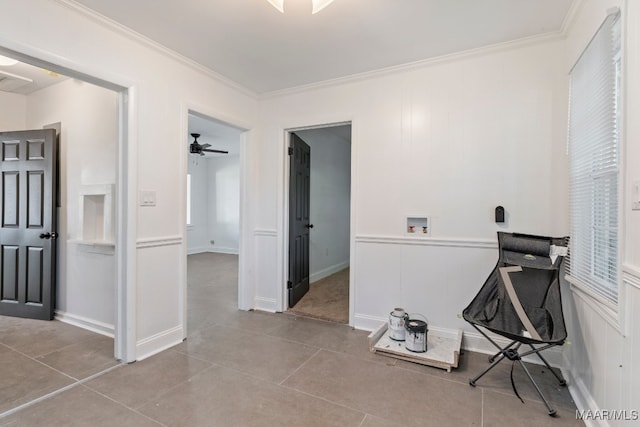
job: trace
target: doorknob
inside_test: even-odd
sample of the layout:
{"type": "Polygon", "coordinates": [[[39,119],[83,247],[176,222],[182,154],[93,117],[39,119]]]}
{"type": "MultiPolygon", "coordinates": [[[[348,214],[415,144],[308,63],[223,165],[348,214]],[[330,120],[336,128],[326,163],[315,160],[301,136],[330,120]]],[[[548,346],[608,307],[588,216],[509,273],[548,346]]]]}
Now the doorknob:
{"type": "Polygon", "coordinates": [[[306,223],[305,228],[310,229],[314,227],[314,225],[312,224],[307,224],[306,223]]]}
{"type": "Polygon", "coordinates": [[[40,239],[56,239],[57,237],[57,233],[55,232],[49,233],[51,232],[46,232],[48,233],[41,233],[39,236],[40,239]]]}

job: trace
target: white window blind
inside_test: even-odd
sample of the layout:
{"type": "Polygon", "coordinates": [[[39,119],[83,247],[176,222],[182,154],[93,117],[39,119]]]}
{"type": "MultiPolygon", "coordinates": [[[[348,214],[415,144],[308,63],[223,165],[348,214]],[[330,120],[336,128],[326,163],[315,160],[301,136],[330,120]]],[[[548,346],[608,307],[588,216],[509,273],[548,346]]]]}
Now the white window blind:
{"type": "Polygon", "coordinates": [[[591,288],[615,304],[618,294],[618,235],[619,177],[620,151],[619,144],[620,104],[619,100],[621,44],[620,15],[616,13],[607,17],[571,71],[569,127],[571,250],[569,267],[570,275],[591,288]]]}

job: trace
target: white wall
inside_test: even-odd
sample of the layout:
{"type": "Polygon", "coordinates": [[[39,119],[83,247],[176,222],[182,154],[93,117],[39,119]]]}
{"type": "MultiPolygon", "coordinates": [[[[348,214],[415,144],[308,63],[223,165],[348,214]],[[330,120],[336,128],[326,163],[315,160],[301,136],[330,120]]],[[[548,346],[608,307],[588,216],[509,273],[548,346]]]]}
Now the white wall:
{"type": "MultiPolygon", "coordinates": [[[[571,345],[564,346],[566,372],[579,408],[597,410],[627,410],[626,416],[631,416],[633,410],[640,411],[640,370],[637,356],[640,352],[640,270],[640,211],[631,211],[632,182],[640,180],[640,171],[637,166],[640,160],[640,105],[637,101],[640,96],[640,6],[636,1],[611,0],[585,0],[568,34],[565,67],[567,73],[604,19],[610,7],[622,7],[624,50],[623,133],[622,148],[624,162],[623,187],[623,228],[620,234],[623,250],[622,263],[622,281],[619,298],[618,313],[606,309],[592,297],[576,289],[571,290],[565,284],[564,293],[565,313],[571,345]]],[[[630,425],[628,420],[591,420],[590,425],[630,425]]]]}
{"type": "Polygon", "coordinates": [[[321,128],[295,132],[311,147],[310,221],[315,226],[310,231],[310,279],[312,283],[343,269],[349,266],[350,246],[350,225],[351,147],[350,140],[343,139],[326,128],[321,128]]]}
{"type": "Polygon", "coordinates": [[[208,234],[209,240],[216,242],[209,247],[209,251],[237,254],[239,248],[240,180],[240,163],[238,155],[225,155],[208,159],[208,189],[209,209],[208,234]]]}
{"type": "MultiPolygon", "coordinates": [[[[132,236],[125,244],[132,252],[123,271],[128,280],[127,297],[135,305],[126,312],[132,319],[126,342],[136,347],[123,354],[127,361],[143,358],[181,341],[185,337],[184,288],[186,281],[185,213],[187,116],[189,108],[250,130],[258,109],[255,96],[199,67],[139,38],[124,29],[113,25],[72,2],[43,0],[0,0],[0,46],[27,54],[129,88],[129,119],[127,155],[132,165],[127,169],[129,201],[136,204],[138,190],[156,191],[156,205],[152,207],[130,206],[134,219],[127,230],[132,236]]],[[[253,295],[253,272],[240,275],[248,284],[246,295],[253,295]]],[[[248,152],[247,161],[251,163],[252,140],[250,133],[246,142],[248,152]]],[[[248,256],[252,254],[252,245],[245,244],[248,256]]],[[[252,199],[247,199],[247,212],[251,211],[252,199]]],[[[247,183],[250,192],[253,180],[247,183]]],[[[243,296],[241,304],[247,305],[243,296]]],[[[243,223],[251,227],[248,220],[243,223]]]]}
{"type": "MultiPolygon", "coordinates": [[[[61,206],[59,213],[59,233],[58,246],[60,251],[56,308],[57,315],[68,321],[90,327],[104,333],[113,334],[115,314],[115,268],[113,235],[105,236],[103,240],[111,244],[95,246],[95,240],[83,235],[82,223],[91,219],[82,217],[81,194],[85,191],[95,191],[95,186],[106,186],[113,188],[116,179],[117,115],[117,94],[110,90],[72,79],[68,80],[27,95],[27,128],[35,129],[58,122],[62,124],[60,146],[60,172],[61,206]]],[[[109,210],[108,215],[113,218],[114,210],[109,210]]]]}
{"type": "Polygon", "coordinates": [[[26,96],[24,95],[0,91],[0,131],[24,130],[26,125],[25,121],[26,113],[26,96]]]}
{"type": "Polygon", "coordinates": [[[208,189],[209,185],[208,180],[209,176],[208,172],[209,164],[208,160],[199,156],[189,156],[188,163],[188,171],[191,176],[191,223],[187,228],[187,248],[189,254],[203,252],[207,251],[209,247],[209,199],[208,189]]]}
{"type": "Polygon", "coordinates": [[[259,209],[257,245],[261,252],[274,251],[279,255],[275,266],[258,266],[257,305],[265,309],[282,310],[285,255],[283,213],[286,170],[283,129],[352,120],[354,224],[355,231],[351,322],[357,328],[371,329],[383,322],[396,305],[426,315],[434,327],[469,331],[465,345],[475,347],[477,338],[457,315],[471,300],[495,264],[497,257],[495,231],[502,230],[562,236],[568,232],[565,146],[567,78],[564,68],[564,43],[560,38],[536,44],[514,45],[417,67],[397,73],[274,96],[262,102],[261,136],[257,157],[262,159],[257,192],[259,209]],[[406,235],[406,216],[421,215],[432,217],[431,238],[406,235]],[[495,225],[493,215],[495,206],[505,206],[509,219],[507,225],[495,225]]]}
{"type": "Polygon", "coordinates": [[[218,157],[210,157],[190,156],[189,163],[189,172],[192,176],[192,224],[188,228],[188,253],[214,252],[238,254],[239,245],[240,185],[240,160],[238,155],[227,155],[218,157]]]}

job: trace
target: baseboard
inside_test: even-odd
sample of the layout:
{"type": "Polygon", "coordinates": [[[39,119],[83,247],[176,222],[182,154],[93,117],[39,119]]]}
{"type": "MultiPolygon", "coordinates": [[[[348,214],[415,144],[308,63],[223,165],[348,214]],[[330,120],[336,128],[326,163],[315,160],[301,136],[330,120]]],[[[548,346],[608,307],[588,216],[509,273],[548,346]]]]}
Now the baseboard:
{"type": "Polygon", "coordinates": [[[276,299],[270,298],[256,297],[254,301],[255,301],[255,309],[258,310],[275,313],[281,311],[281,310],[277,303],[276,299]]]}
{"type": "Polygon", "coordinates": [[[380,325],[387,322],[389,318],[384,318],[362,314],[357,314],[357,312],[354,316],[354,323],[353,327],[356,329],[368,331],[370,332],[379,329],[380,325]]]}
{"type": "Polygon", "coordinates": [[[319,271],[310,274],[310,284],[320,280],[330,276],[348,267],[349,267],[349,260],[333,265],[319,271]]]}
{"type": "Polygon", "coordinates": [[[182,326],[177,326],[144,339],[137,342],[136,347],[136,360],[140,361],[161,352],[182,342],[184,334],[182,326]]]}
{"type": "MultiPolygon", "coordinates": [[[[463,338],[462,347],[466,350],[487,354],[495,354],[497,350],[486,338],[477,332],[463,331],[463,338]]],[[[564,359],[561,347],[557,346],[544,351],[543,356],[549,363],[551,366],[561,368],[564,366],[564,359]]],[[[511,340],[498,336],[492,336],[492,339],[499,345],[503,347],[511,343],[511,340]]],[[[531,355],[523,358],[524,361],[535,364],[544,364],[536,355],[531,355]]]]}
{"type": "Polygon", "coordinates": [[[231,254],[238,255],[239,253],[238,248],[219,247],[215,248],[207,247],[198,247],[194,248],[189,248],[187,251],[187,255],[192,255],[202,253],[216,253],[231,254]]]}
{"type": "Polygon", "coordinates": [[[55,310],[55,319],[65,323],[91,331],[112,338],[115,336],[115,329],[114,325],[87,318],[82,316],[76,315],[59,310],[55,310]]]}
{"type": "MultiPolygon", "coordinates": [[[[578,411],[597,411],[599,408],[595,400],[582,380],[574,375],[569,362],[565,356],[563,365],[569,368],[562,369],[563,376],[567,382],[567,386],[578,411]]],[[[606,420],[598,420],[590,418],[587,418],[582,420],[587,427],[607,427],[611,424],[606,420]]]]}

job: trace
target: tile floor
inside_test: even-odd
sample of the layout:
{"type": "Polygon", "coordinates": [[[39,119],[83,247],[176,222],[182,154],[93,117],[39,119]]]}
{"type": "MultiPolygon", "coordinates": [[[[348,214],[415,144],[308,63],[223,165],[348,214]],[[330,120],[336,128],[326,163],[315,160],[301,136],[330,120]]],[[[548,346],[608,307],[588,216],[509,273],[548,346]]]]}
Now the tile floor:
{"type": "MultiPolygon", "coordinates": [[[[460,367],[451,373],[373,354],[368,351],[366,332],[353,330],[347,326],[283,314],[237,311],[234,281],[237,258],[227,255],[203,254],[189,257],[189,338],[185,342],[146,360],[118,367],[103,375],[0,419],[1,426],[87,426],[354,426],[369,427],[402,426],[560,426],[584,425],[575,416],[575,407],[566,388],[558,387],[549,372],[535,365],[531,369],[558,412],[559,417],[551,418],[520,370],[515,370],[515,380],[525,405],[513,395],[509,378],[510,365],[505,364],[481,380],[475,388],[468,385],[468,379],[487,365],[487,356],[469,352],[462,354],[460,367]]],[[[0,378],[0,400],[8,389],[19,384],[16,378],[27,375],[35,361],[24,355],[25,366],[6,382],[4,374],[0,378]]],[[[2,342],[0,358],[15,357],[2,342]]],[[[64,376],[58,379],[60,385],[69,384],[70,378],[64,376]]]]}

